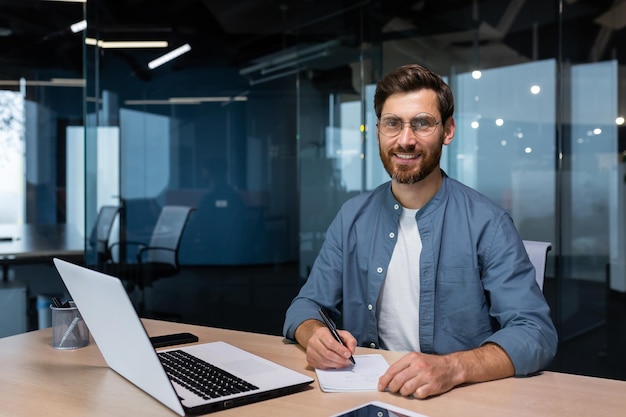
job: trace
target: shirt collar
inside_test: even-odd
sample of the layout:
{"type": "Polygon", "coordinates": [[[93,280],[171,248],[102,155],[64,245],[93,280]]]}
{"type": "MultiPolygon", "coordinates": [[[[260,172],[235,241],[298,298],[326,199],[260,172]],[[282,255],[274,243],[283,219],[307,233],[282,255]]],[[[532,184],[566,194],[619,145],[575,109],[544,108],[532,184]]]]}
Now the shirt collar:
{"type": "MultiPolygon", "coordinates": [[[[418,212],[417,217],[421,217],[430,213],[437,209],[445,200],[448,194],[448,181],[449,179],[445,171],[441,170],[442,176],[442,184],[437,192],[418,212]]],[[[395,198],[391,189],[391,181],[388,181],[384,186],[386,187],[385,198],[385,205],[393,212],[400,216],[402,206],[395,198]]]]}

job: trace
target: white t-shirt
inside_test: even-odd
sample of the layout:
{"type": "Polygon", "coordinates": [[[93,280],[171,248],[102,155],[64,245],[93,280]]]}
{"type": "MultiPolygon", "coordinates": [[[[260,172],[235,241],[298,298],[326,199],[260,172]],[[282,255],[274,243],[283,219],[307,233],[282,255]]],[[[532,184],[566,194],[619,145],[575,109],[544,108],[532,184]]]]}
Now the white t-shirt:
{"type": "Polygon", "coordinates": [[[379,341],[382,348],[395,351],[420,351],[419,340],[419,310],[420,280],[419,267],[422,244],[415,216],[418,210],[403,208],[400,218],[397,241],[393,251],[388,270],[380,291],[377,306],[379,341]]]}

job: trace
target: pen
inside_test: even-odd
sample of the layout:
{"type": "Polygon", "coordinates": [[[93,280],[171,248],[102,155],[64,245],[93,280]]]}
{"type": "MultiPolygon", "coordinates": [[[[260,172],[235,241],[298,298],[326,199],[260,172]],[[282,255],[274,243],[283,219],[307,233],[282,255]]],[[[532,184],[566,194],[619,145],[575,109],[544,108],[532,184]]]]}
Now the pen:
{"type": "Polygon", "coordinates": [[[63,335],[61,341],[60,341],[58,346],[61,347],[67,338],[72,332],[75,329],[80,317],[78,315],[74,317],[74,318],[63,335]]]}
{"type": "Polygon", "coordinates": [[[64,306],[57,297],[53,297],[52,299],[53,303],[56,308],[64,308],[64,306]]]}
{"type": "MultiPolygon", "coordinates": [[[[329,317],[327,317],[323,310],[320,307],[318,310],[320,315],[322,318],[326,326],[330,331],[333,336],[339,343],[345,347],[345,345],[343,341],[340,337],[336,330],[336,327],[329,317]]],[[[351,355],[349,359],[355,365],[355,361],[352,355],[351,355]]]]}
{"type": "Polygon", "coordinates": [[[67,308],[71,307],[69,301],[68,301],[61,303],[61,302],[57,297],[53,297],[52,299],[53,303],[56,308],[67,308]]]}

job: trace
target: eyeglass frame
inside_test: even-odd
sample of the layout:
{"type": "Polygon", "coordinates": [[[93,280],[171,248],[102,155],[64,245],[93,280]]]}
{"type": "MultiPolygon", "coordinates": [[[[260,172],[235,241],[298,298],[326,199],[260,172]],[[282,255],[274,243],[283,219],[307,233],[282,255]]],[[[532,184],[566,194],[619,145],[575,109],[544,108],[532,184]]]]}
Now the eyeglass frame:
{"type": "Polygon", "coordinates": [[[405,124],[408,124],[411,128],[411,130],[416,137],[425,138],[431,136],[436,130],[438,125],[442,125],[442,120],[437,120],[434,115],[427,112],[420,112],[411,118],[411,120],[407,122],[402,120],[402,119],[393,113],[386,113],[382,115],[377,121],[376,125],[382,135],[389,138],[395,138],[403,132],[405,124]],[[382,130],[380,125],[385,115],[393,115],[401,125],[400,129],[398,131],[395,135],[386,135],[382,130]],[[433,129],[429,133],[423,134],[418,133],[418,129],[414,127],[412,123],[421,115],[425,115],[432,118],[435,122],[433,126],[428,127],[433,129]]]}

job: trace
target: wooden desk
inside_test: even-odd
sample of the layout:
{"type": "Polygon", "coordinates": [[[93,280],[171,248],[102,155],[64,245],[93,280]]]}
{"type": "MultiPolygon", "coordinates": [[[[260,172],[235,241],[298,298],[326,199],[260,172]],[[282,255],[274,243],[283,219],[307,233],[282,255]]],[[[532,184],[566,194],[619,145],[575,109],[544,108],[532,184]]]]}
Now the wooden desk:
{"type": "Polygon", "coordinates": [[[3,279],[7,280],[8,265],[22,263],[21,264],[50,262],[53,257],[60,257],[70,260],[76,260],[84,255],[85,241],[79,234],[74,226],[65,224],[25,224],[21,225],[7,224],[0,224],[0,263],[3,269],[3,279]]]}
{"type": "MultiPolygon", "coordinates": [[[[409,399],[386,393],[373,392],[357,393],[322,393],[316,382],[302,392],[211,414],[219,417],[234,416],[246,417],[273,416],[327,416],[371,400],[379,400],[434,417],[503,416],[623,416],[626,409],[626,382],[550,372],[545,372],[541,375],[528,378],[513,378],[461,387],[438,397],[425,400],[409,399]]],[[[45,329],[0,339],[0,356],[3,360],[0,375],[0,415],[19,416],[47,415],[46,417],[155,415],[162,416],[175,416],[172,412],[112,371],[106,366],[95,344],[73,351],[58,351],[51,348],[51,330],[45,329]]],[[[314,377],[314,372],[305,366],[304,354],[298,346],[283,343],[282,337],[150,320],[144,320],[150,336],[190,330],[199,336],[200,342],[223,340],[273,361],[314,377]]],[[[391,361],[400,354],[380,351],[391,361]]],[[[359,353],[372,352],[361,348],[359,353]]]]}

